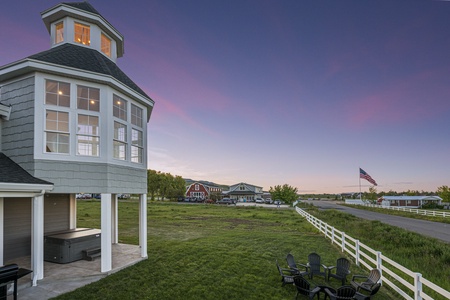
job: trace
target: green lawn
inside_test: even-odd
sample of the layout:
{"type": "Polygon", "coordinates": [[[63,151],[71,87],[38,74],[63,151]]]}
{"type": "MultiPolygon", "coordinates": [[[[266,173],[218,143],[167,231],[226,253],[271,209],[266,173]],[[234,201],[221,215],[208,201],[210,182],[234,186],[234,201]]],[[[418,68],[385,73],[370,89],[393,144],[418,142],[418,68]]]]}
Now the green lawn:
{"type": "MultiPolygon", "coordinates": [[[[323,264],[332,265],[343,253],[312,226],[292,209],[276,209],[211,205],[191,205],[187,204],[151,202],[148,206],[148,259],[144,261],[73,292],[57,297],[57,299],[222,299],[293,299],[296,293],[293,286],[282,287],[275,263],[276,259],[285,266],[286,253],[292,253],[298,262],[305,263],[308,253],[317,252],[322,256],[323,264]]],[[[137,244],[137,218],[138,204],[134,201],[121,201],[119,205],[119,242],[137,244]]],[[[99,227],[100,202],[96,201],[78,201],[78,227],[99,227]]],[[[378,295],[377,299],[396,299],[398,298],[383,287],[378,295]]],[[[353,264],[352,274],[368,273],[353,264]]]]}

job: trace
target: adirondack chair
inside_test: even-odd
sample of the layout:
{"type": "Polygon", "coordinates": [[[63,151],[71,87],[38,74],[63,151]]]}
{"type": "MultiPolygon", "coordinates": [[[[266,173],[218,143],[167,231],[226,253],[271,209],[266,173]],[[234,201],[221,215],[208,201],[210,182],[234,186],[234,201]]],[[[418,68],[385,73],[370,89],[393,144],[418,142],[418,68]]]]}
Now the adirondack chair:
{"type": "Polygon", "coordinates": [[[368,292],[371,292],[373,289],[375,284],[377,284],[381,277],[381,271],[378,269],[372,269],[369,274],[368,276],[360,275],[354,275],[352,278],[351,284],[357,291],[358,292],[361,290],[368,292]],[[359,279],[356,282],[355,279],[359,279]]]}
{"type": "Polygon", "coordinates": [[[355,288],[349,285],[345,285],[340,287],[336,290],[329,288],[324,288],[324,291],[326,295],[325,298],[328,296],[330,300],[348,300],[353,299],[354,296],[356,292],[355,288]]]}
{"type": "Polygon", "coordinates": [[[314,275],[316,275],[323,276],[325,280],[326,278],[326,274],[327,268],[325,265],[321,264],[321,256],[316,253],[310,253],[308,256],[308,262],[307,266],[309,270],[309,277],[312,279],[314,275]]]}
{"type": "Polygon", "coordinates": [[[342,257],[342,258],[337,259],[336,264],[336,266],[331,266],[326,268],[328,273],[327,280],[329,281],[331,276],[332,277],[341,280],[343,286],[347,280],[346,276],[350,274],[350,269],[349,271],[350,265],[350,261],[347,259],[342,257]],[[336,272],[332,273],[332,271],[333,270],[336,272]]]}
{"type": "Polygon", "coordinates": [[[292,254],[288,253],[290,254],[287,254],[286,259],[288,265],[291,270],[295,272],[296,275],[301,275],[303,276],[309,274],[308,268],[306,265],[302,264],[297,264],[292,254]],[[300,270],[299,267],[301,267],[305,269],[304,271],[300,270]]]}
{"type": "Polygon", "coordinates": [[[310,283],[302,276],[301,275],[297,275],[293,277],[294,281],[294,284],[297,290],[296,298],[297,300],[298,295],[304,295],[308,297],[308,299],[312,300],[317,294],[317,299],[319,299],[319,293],[322,289],[320,287],[316,287],[312,288],[310,283]]]}
{"type": "Polygon", "coordinates": [[[372,296],[376,294],[379,290],[382,284],[378,283],[373,286],[371,291],[369,294],[365,294],[358,292],[355,293],[354,299],[359,300],[370,300],[372,296]]]}
{"type": "Polygon", "coordinates": [[[277,268],[279,272],[279,273],[281,276],[282,286],[286,285],[287,284],[292,284],[294,283],[294,279],[293,279],[295,272],[294,272],[290,269],[281,268],[277,260],[276,261],[277,268]]]}

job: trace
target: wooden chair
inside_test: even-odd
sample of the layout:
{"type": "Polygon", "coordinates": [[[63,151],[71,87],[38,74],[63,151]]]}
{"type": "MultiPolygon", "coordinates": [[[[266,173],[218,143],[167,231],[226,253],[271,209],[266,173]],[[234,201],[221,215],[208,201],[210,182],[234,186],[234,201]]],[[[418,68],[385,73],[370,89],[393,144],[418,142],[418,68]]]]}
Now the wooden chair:
{"type": "Polygon", "coordinates": [[[337,259],[336,266],[331,266],[326,268],[328,273],[327,280],[329,281],[331,276],[332,277],[342,281],[342,286],[343,284],[344,286],[347,279],[347,275],[351,273],[349,269],[350,267],[350,261],[347,259],[342,257],[342,258],[337,259]],[[335,270],[335,273],[332,273],[332,270],[335,270]]]}
{"type": "Polygon", "coordinates": [[[302,276],[301,275],[297,275],[293,277],[294,281],[294,284],[297,290],[296,298],[297,300],[298,295],[303,295],[308,297],[308,299],[312,300],[317,295],[318,300],[319,298],[319,293],[321,289],[322,288],[318,287],[311,288],[311,284],[302,276]]]}
{"type": "Polygon", "coordinates": [[[376,283],[372,288],[371,292],[368,294],[367,295],[359,292],[356,292],[354,299],[359,300],[370,300],[372,296],[376,294],[379,290],[381,286],[381,284],[380,283],[376,283]]]}
{"type": "Polygon", "coordinates": [[[295,275],[301,275],[303,276],[309,274],[308,268],[306,265],[302,264],[297,264],[292,254],[288,253],[290,254],[287,254],[286,259],[288,265],[291,270],[295,272],[295,275]],[[299,270],[299,266],[305,269],[304,271],[299,270]]]}
{"type": "Polygon", "coordinates": [[[352,278],[351,284],[356,290],[358,292],[361,290],[365,291],[370,293],[373,289],[375,284],[377,284],[381,277],[381,271],[378,269],[372,269],[369,274],[368,276],[360,275],[354,275],[352,278]],[[355,279],[360,279],[356,282],[355,279]]]}
{"type": "Polygon", "coordinates": [[[287,284],[292,284],[294,283],[294,279],[293,278],[295,273],[290,269],[287,269],[281,268],[277,260],[276,261],[277,268],[279,272],[279,273],[281,276],[282,286],[286,285],[287,284]]]}
{"type": "Polygon", "coordinates": [[[355,288],[349,285],[345,285],[340,287],[336,290],[329,288],[324,288],[325,296],[325,300],[328,296],[330,300],[352,300],[356,292],[355,288]]]}
{"type": "Polygon", "coordinates": [[[323,276],[325,280],[326,278],[326,274],[327,268],[325,265],[321,264],[321,256],[315,253],[310,253],[308,256],[308,262],[307,266],[309,270],[309,277],[312,279],[314,275],[316,275],[323,276]]]}

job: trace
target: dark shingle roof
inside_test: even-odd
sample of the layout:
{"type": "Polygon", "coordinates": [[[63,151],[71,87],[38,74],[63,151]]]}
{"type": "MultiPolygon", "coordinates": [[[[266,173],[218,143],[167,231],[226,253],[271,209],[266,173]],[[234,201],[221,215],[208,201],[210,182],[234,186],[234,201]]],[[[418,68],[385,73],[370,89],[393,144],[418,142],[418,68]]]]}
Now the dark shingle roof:
{"type": "Polygon", "coordinates": [[[93,13],[100,15],[100,13],[90,4],[86,1],[82,2],[65,2],[61,3],[78,9],[93,13]]]}
{"type": "Polygon", "coordinates": [[[4,154],[0,152],[0,182],[5,183],[38,184],[53,185],[53,183],[34,177],[17,164],[4,154]]]}
{"type": "Polygon", "coordinates": [[[138,93],[150,99],[152,99],[140,88],[112,61],[96,50],[68,43],[66,43],[61,45],[28,57],[30,59],[61,65],[111,76],[138,93]]]}

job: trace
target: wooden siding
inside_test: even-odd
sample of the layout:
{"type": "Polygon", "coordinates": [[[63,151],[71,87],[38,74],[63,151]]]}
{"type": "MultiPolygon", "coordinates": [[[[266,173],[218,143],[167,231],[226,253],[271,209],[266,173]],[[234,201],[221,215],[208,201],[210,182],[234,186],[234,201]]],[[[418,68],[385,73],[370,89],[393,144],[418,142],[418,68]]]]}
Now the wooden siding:
{"type": "Polygon", "coordinates": [[[44,196],[44,233],[54,232],[59,231],[66,230],[70,229],[70,194],[48,194],[44,196]]]}
{"type": "Polygon", "coordinates": [[[4,198],[4,261],[6,261],[20,257],[31,255],[31,198],[4,198]]]}
{"type": "Polygon", "coordinates": [[[33,166],[32,162],[33,158],[34,133],[34,103],[35,91],[34,77],[30,77],[3,85],[0,91],[0,100],[3,104],[12,106],[11,116],[9,121],[3,122],[1,136],[2,146],[2,152],[29,172],[32,173],[33,166]]]}
{"type": "Polygon", "coordinates": [[[117,194],[121,193],[134,194],[142,194],[147,193],[147,170],[101,163],[91,163],[67,161],[35,160],[35,171],[33,175],[38,178],[54,183],[54,188],[50,193],[110,193],[117,194]]]}

